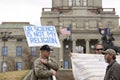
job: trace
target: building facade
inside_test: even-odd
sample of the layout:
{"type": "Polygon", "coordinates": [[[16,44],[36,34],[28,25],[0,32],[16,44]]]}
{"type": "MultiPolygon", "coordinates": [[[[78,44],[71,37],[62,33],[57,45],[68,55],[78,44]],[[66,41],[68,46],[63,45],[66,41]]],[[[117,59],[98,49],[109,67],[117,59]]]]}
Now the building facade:
{"type": "Polygon", "coordinates": [[[32,67],[32,63],[35,58],[38,57],[38,53],[36,49],[38,48],[32,47],[28,47],[28,46],[24,32],[23,27],[24,26],[30,26],[32,25],[28,22],[2,22],[2,24],[0,24],[0,53],[1,51],[0,60],[0,71],[4,72],[5,71],[9,71],[18,70],[27,69],[32,67]]]}
{"type": "MultiPolygon", "coordinates": [[[[98,29],[99,27],[100,29],[109,28],[110,30],[110,32],[114,34],[115,41],[113,41],[115,46],[120,46],[120,36],[119,21],[119,17],[116,13],[114,8],[103,8],[102,5],[102,0],[52,0],[52,8],[43,8],[42,11],[41,21],[41,25],[46,26],[51,26],[49,25],[55,26],[58,34],[59,39],[61,46],[61,48],[53,48],[54,50],[54,54],[53,52],[52,57],[55,57],[56,61],[58,61],[60,67],[63,68],[71,68],[70,52],[75,52],[79,53],[82,50],[82,53],[94,53],[94,50],[93,50],[96,43],[100,43],[102,42],[101,37],[103,36],[99,34],[98,29]],[[60,30],[68,27],[70,28],[71,34],[70,36],[67,36],[60,33],[60,30]]],[[[0,24],[0,43],[1,50],[0,48],[1,53],[0,58],[0,70],[3,71],[3,66],[6,67],[7,65],[7,69],[8,71],[26,69],[32,67],[32,63],[36,57],[37,58],[39,55],[39,48],[37,47],[28,47],[27,41],[24,33],[23,26],[29,26],[33,25],[28,22],[2,22],[4,23],[0,24]]]]}
{"type": "Polygon", "coordinates": [[[52,8],[43,8],[42,11],[41,21],[41,25],[51,25],[55,26],[58,33],[59,39],[62,47],[56,50],[58,54],[56,54],[56,58],[59,63],[60,63],[60,67],[65,68],[71,68],[71,65],[69,53],[72,52],[76,52],[76,47],[82,46],[83,48],[83,52],[86,53],[94,53],[93,49],[95,44],[97,43],[101,43],[102,42],[101,39],[102,36],[99,34],[98,29],[99,27],[100,29],[109,28],[110,30],[110,32],[114,34],[115,41],[113,41],[116,46],[120,46],[120,40],[119,42],[120,36],[119,21],[119,17],[120,16],[116,15],[115,8],[103,8],[102,5],[102,0],[52,0],[52,8]],[[70,27],[71,31],[70,39],[67,39],[67,36],[63,35],[60,33],[60,29],[66,28],[70,27]]]}

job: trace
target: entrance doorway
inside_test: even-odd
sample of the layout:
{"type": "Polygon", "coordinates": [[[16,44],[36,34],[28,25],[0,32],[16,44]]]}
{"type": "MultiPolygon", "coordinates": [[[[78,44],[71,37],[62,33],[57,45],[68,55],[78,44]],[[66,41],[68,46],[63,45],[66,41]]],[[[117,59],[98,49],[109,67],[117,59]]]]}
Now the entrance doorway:
{"type": "Polygon", "coordinates": [[[83,47],[83,53],[86,53],[86,46],[85,48],[86,44],[86,43],[84,39],[77,39],[76,43],[76,47],[80,47],[79,46],[83,47]]]}

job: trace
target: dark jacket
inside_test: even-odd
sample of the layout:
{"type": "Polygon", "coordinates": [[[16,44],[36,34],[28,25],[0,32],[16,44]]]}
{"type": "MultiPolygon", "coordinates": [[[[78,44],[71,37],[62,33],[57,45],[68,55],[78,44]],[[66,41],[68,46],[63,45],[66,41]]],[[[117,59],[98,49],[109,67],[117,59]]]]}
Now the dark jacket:
{"type": "Polygon", "coordinates": [[[115,61],[113,63],[107,66],[106,73],[104,79],[105,80],[120,80],[120,64],[115,61]]]}

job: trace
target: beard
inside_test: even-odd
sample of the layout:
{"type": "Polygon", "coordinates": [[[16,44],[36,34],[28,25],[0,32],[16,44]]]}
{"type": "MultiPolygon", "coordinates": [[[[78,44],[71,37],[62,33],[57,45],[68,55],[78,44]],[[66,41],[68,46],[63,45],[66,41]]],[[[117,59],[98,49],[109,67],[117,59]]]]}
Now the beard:
{"type": "Polygon", "coordinates": [[[110,63],[110,59],[105,59],[106,64],[107,63],[110,63]]]}

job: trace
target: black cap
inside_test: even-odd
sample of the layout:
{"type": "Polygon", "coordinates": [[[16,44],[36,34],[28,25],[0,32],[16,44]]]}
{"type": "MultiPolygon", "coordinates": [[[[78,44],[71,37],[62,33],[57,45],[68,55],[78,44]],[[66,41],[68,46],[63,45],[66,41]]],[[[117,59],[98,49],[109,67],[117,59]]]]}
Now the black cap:
{"type": "Polygon", "coordinates": [[[54,50],[50,48],[51,47],[47,45],[43,45],[40,49],[41,50],[45,50],[49,52],[54,50]]]}

